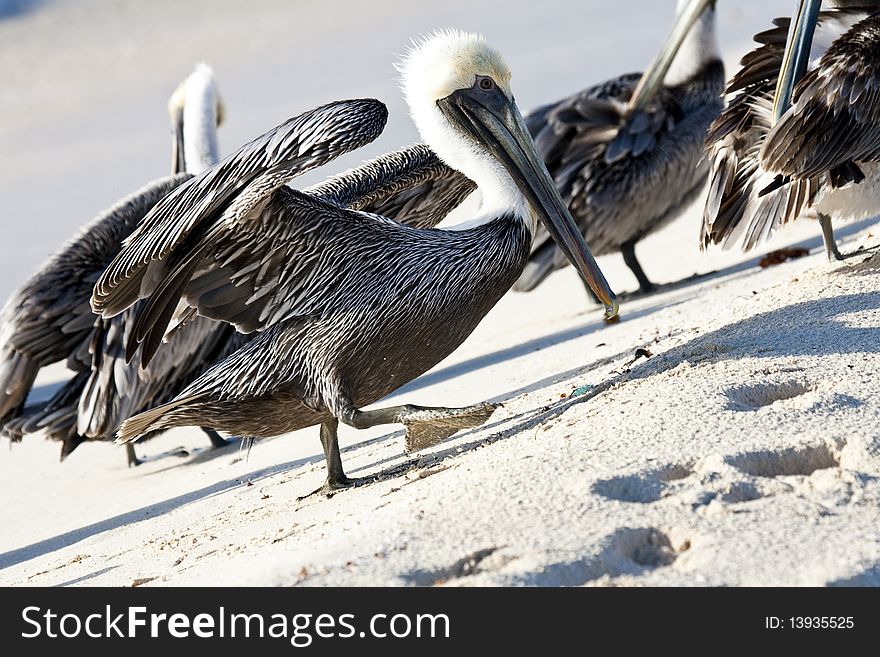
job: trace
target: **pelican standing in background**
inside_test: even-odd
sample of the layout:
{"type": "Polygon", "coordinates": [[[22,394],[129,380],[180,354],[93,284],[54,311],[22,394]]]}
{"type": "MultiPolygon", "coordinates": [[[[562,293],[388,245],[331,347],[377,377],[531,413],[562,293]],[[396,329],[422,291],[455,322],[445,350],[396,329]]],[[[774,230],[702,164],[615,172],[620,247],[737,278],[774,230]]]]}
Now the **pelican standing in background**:
{"type": "Polygon", "coordinates": [[[729,84],[730,104],[712,127],[709,140],[712,163],[711,183],[701,234],[701,246],[719,243],[727,247],[740,240],[747,251],[770,237],[775,230],[810,210],[817,212],[828,260],[842,259],[833,235],[832,220],[865,218],[880,213],[880,100],[875,90],[880,82],[880,14],[880,2],[836,0],[820,13],[821,0],[801,0],[793,19],[775,19],[775,28],[756,35],[755,40],[761,45],[742,59],[742,68],[729,84]]]}
{"type": "MultiPolygon", "coordinates": [[[[702,191],[707,177],[707,165],[703,162],[705,137],[710,124],[721,110],[724,72],[715,37],[715,0],[678,0],[676,23],[656,59],[644,75],[629,74],[598,84],[556,103],[537,109],[525,121],[579,228],[596,256],[619,251],[645,293],[655,289],[636,258],[635,247],[640,240],[676,219],[702,191]]],[[[568,264],[565,255],[543,230],[535,236],[529,261],[514,289],[527,292],[540,284],[551,272],[568,264]]]]}
{"type": "MultiPolygon", "coordinates": [[[[121,201],[93,221],[12,295],[0,316],[0,427],[14,441],[29,433],[45,430],[49,438],[62,441],[62,460],[86,440],[110,440],[125,418],[172,398],[209,365],[234,350],[246,340],[227,325],[200,318],[181,331],[149,368],[141,372],[124,362],[124,341],[135,315],[134,310],[106,320],[94,316],[89,303],[94,282],[121,249],[121,243],[161,198],[191,176],[218,162],[217,127],[223,120],[223,109],[212,70],[202,63],[174,92],[168,106],[172,124],[172,168],[177,175],[155,181],[121,201]],[[75,373],[48,401],[25,408],[26,399],[41,367],[64,360],[75,373]]],[[[204,429],[214,446],[225,446],[227,442],[212,429],[204,429]]],[[[127,446],[128,465],[140,464],[132,447],[127,446]]]]}
{"type": "Polygon", "coordinates": [[[391,423],[405,424],[408,448],[428,447],[461,429],[481,425],[494,410],[488,403],[462,408],[433,408],[408,405],[362,410],[428,370],[457,348],[522,273],[538,221],[542,221],[613,316],[618,305],[534,146],[510,91],[510,72],[500,55],[478,35],[446,30],[417,44],[401,66],[406,101],[422,137],[444,162],[477,183],[483,206],[475,218],[449,229],[418,229],[372,214],[349,210],[284,186],[294,176],[375,139],[384,128],[388,110],[376,99],[334,102],[287,121],[181,187],[158,204],[97,283],[92,307],[108,318],[147,297],[132,339],[143,343],[142,360],[148,362],[181,297],[202,315],[231,322],[241,331],[260,331],[256,338],[198,378],[173,401],[125,421],[118,438],[128,442],[148,432],[183,425],[210,425],[242,436],[267,437],[318,424],[329,471],[323,491],[353,485],[342,468],[337,438],[338,421],[360,429],[391,423]]]}

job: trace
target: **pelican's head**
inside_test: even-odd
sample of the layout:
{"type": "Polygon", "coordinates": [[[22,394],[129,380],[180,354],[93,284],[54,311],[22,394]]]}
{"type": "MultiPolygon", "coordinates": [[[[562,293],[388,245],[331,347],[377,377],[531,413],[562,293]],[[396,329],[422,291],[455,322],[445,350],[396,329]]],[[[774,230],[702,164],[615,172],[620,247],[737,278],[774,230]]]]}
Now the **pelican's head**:
{"type": "Polygon", "coordinates": [[[511,71],[498,51],[489,46],[481,35],[449,30],[436,33],[417,42],[400,66],[403,90],[414,121],[423,139],[448,164],[476,182],[481,191],[484,217],[489,218],[511,213],[520,218],[533,230],[536,218],[542,221],[561,248],[604,304],[610,317],[617,313],[617,301],[593,258],[532,141],[510,87],[511,71]]]}
{"type": "Polygon", "coordinates": [[[472,87],[476,75],[492,79],[509,99],[513,97],[510,88],[511,71],[498,50],[491,47],[482,35],[454,30],[442,30],[416,41],[412,48],[398,68],[402,74],[403,88],[407,101],[415,113],[423,102],[435,103],[458,90],[472,87]]]}
{"type": "Polygon", "coordinates": [[[218,90],[213,70],[206,63],[199,63],[185,80],[179,84],[169,100],[168,110],[171,121],[173,138],[172,151],[172,166],[175,173],[186,171],[196,173],[216,163],[219,158],[216,131],[225,119],[226,110],[218,90]]]}
{"type": "Polygon", "coordinates": [[[520,201],[522,207],[514,208],[521,217],[528,212],[525,200],[509,176],[482,144],[450,123],[444,114],[443,105],[456,94],[484,86],[488,92],[497,90],[506,102],[513,102],[510,84],[510,70],[500,53],[488,45],[482,35],[454,30],[442,30],[417,41],[398,68],[401,73],[402,88],[414,122],[424,140],[451,166],[461,171],[477,183],[480,189],[484,209],[490,213],[520,201]]]}

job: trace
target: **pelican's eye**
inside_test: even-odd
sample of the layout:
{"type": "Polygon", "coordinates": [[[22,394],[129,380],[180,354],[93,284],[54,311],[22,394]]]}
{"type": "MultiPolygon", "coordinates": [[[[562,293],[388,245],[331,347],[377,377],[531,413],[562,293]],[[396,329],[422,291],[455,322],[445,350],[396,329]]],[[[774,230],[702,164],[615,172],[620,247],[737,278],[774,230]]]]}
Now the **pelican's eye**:
{"type": "Polygon", "coordinates": [[[491,77],[485,76],[476,76],[476,85],[482,90],[487,91],[491,91],[497,88],[495,81],[491,77]]]}

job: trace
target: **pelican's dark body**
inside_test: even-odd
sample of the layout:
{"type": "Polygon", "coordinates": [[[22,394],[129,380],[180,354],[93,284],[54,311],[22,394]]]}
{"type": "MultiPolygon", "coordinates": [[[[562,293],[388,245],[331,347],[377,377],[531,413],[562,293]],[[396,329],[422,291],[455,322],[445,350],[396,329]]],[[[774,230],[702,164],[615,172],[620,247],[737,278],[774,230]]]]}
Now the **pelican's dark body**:
{"type": "MultiPolygon", "coordinates": [[[[702,158],[706,132],[723,107],[721,95],[724,84],[724,71],[721,61],[713,60],[682,84],[663,88],[647,110],[625,117],[627,103],[640,79],[640,74],[625,75],[587,89],[560,102],[540,108],[525,118],[546,163],[593,253],[600,255],[633,248],[637,242],[671,222],[696,198],[705,183],[708,169],[702,158]]],[[[515,288],[522,291],[533,289],[554,270],[566,265],[566,258],[544,231],[536,236],[529,264],[515,288]]]]}
{"type": "Polygon", "coordinates": [[[531,237],[523,221],[509,216],[461,232],[413,229],[382,218],[323,207],[312,212],[286,211],[285,201],[295,193],[278,195],[262,214],[265,225],[283,225],[294,234],[308,232],[321,235],[312,245],[299,244],[298,258],[318,257],[320,249],[327,253],[314,277],[332,271],[334,280],[317,292],[314,300],[295,317],[273,325],[236,353],[207,372],[172,403],[139,416],[125,427],[124,437],[144,430],[203,423],[238,435],[260,437],[272,436],[324,422],[340,412],[337,399],[345,399],[357,407],[373,403],[430,369],[458,347],[516,280],[526,261],[531,237]],[[357,250],[384,253],[381,259],[365,260],[357,257],[357,250]],[[437,271],[443,271],[442,287],[438,286],[437,271]],[[357,245],[353,253],[341,244],[357,245]]]}
{"type": "Polygon", "coordinates": [[[528,255],[531,234],[522,218],[503,216],[463,231],[416,228],[435,224],[474,188],[473,182],[441,163],[428,148],[418,145],[385,156],[301,193],[283,185],[287,179],[376,137],[384,124],[386,109],[374,100],[330,104],[296,118],[255,140],[213,169],[188,182],[163,201],[130,240],[126,250],[105,273],[95,290],[98,308],[111,315],[145,297],[128,346],[145,343],[144,362],[161,355],[160,341],[180,296],[202,317],[226,321],[244,333],[259,334],[246,346],[205,372],[173,401],[125,422],[120,436],[126,438],[174,426],[201,424],[245,436],[268,437],[317,423],[341,414],[340,404],[362,405],[375,401],[431,368],[459,346],[519,275],[528,255]],[[213,189],[233,177],[251,178],[253,193],[238,191],[231,206],[213,189]],[[396,213],[403,223],[352,207],[396,213]],[[230,211],[240,218],[233,225],[222,218],[230,211]],[[202,197],[218,203],[215,209],[201,201],[202,197]],[[330,126],[330,116],[338,121],[335,133],[330,126]]]}

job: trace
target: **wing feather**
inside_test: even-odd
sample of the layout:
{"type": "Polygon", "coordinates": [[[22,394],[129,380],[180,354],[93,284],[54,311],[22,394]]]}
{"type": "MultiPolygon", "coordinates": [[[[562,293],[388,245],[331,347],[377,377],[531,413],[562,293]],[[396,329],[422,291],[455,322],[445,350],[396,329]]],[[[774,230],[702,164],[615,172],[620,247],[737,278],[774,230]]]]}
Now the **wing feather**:
{"type": "Polygon", "coordinates": [[[241,225],[253,220],[282,186],[294,177],[368,143],[380,135],[387,119],[387,110],[381,102],[370,99],[333,102],[293,118],[245,145],[238,151],[183,185],[157,205],[125,243],[122,251],[97,281],[92,298],[92,309],[106,317],[113,316],[154,292],[159,281],[173,275],[180,263],[168,254],[185,252],[204,238],[211,227],[221,223],[231,226],[241,225]]]}
{"type": "Polygon", "coordinates": [[[761,150],[761,163],[769,171],[802,178],[822,175],[837,167],[854,162],[877,162],[880,154],[880,77],[880,15],[872,15],[859,22],[838,38],[824,54],[816,67],[809,71],[795,88],[792,106],[769,133],[761,150]]]}

